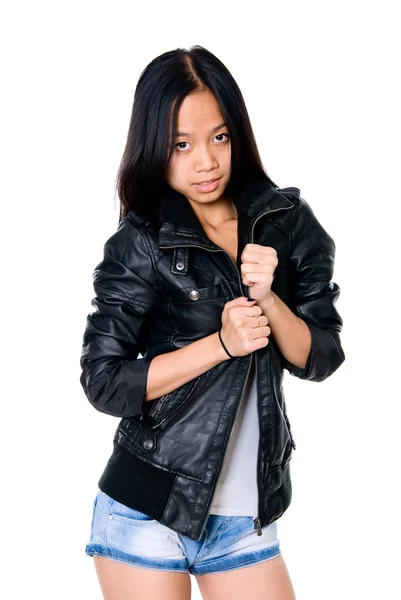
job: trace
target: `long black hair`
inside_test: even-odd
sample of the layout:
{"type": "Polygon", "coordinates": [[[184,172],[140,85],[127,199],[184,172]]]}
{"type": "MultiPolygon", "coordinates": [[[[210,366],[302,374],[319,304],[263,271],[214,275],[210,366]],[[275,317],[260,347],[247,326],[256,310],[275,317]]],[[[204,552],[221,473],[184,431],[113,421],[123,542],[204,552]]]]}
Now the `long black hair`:
{"type": "Polygon", "coordinates": [[[164,175],[175,147],[177,115],[182,102],[189,93],[208,89],[214,94],[231,139],[231,177],[225,191],[228,196],[235,185],[250,178],[265,181],[277,189],[278,187],[270,178],[263,167],[242,93],[233,77],[223,63],[214,55],[203,47],[195,44],[189,50],[180,48],[163,53],[150,62],[141,74],[135,91],[133,106],[127,139],[125,148],[116,179],[116,187],[120,201],[120,220],[132,210],[152,218],[152,213],[156,207],[160,193],[167,185],[164,175]]]}

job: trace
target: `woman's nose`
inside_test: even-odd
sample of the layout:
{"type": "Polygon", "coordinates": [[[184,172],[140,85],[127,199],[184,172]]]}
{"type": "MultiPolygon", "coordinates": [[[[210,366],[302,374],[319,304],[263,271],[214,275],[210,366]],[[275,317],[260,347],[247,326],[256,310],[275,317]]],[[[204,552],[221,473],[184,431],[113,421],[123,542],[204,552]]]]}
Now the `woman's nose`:
{"type": "Polygon", "coordinates": [[[208,171],[217,167],[217,162],[213,154],[209,148],[205,147],[200,147],[196,153],[195,162],[195,171],[208,171]]]}

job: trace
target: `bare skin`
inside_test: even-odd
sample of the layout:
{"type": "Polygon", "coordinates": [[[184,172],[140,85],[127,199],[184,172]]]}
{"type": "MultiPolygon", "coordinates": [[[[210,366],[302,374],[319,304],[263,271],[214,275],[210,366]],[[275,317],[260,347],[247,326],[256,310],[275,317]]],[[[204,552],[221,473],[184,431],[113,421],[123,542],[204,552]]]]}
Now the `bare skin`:
{"type": "Polygon", "coordinates": [[[237,231],[237,218],[233,218],[216,228],[212,227],[202,222],[202,226],[209,239],[222,248],[229,254],[236,264],[237,258],[237,246],[238,242],[237,231]]]}
{"type": "Polygon", "coordinates": [[[196,578],[203,600],[296,600],[295,594],[285,562],[282,555],[275,558],[253,565],[221,573],[204,575],[196,578]]]}
{"type": "Polygon", "coordinates": [[[188,573],[177,573],[139,567],[118,562],[105,557],[93,556],[97,574],[103,595],[104,600],[191,600],[191,579],[188,573]]]}
{"type": "MultiPolygon", "coordinates": [[[[283,557],[279,556],[261,563],[221,573],[196,576],[196,580],[203,600],[271,600],[296,600],[292,584],[283,557]]],[[[155,600],[191,600],[191,578],[189,574],[155,570],[127,565],[104,557],[94,556],[94,561],[104,600],[147,600],[151,598],[155,600]]]]}

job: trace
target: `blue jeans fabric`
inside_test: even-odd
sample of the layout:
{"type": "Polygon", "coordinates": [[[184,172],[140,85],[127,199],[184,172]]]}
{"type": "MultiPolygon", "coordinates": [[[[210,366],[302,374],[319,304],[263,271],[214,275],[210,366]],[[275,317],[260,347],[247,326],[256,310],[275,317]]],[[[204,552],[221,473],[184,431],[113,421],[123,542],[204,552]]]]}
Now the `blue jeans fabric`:
{"type": "Polygon", "coordinates": [[[90,539],[85,549],[87,556],[100,555],[123,563],[145,568],[189,573],[198,576],[211,573],[218,573],[258,563],[275,557],[281,554],[276,521],[262,529],[262,535],[258,536],[254,527],[253,516],[226,516],[210,514],[201,540],[196,541],[171,529],[143,513],[125,506],[99,490],[93,504],[93,510],[90,539]]]}

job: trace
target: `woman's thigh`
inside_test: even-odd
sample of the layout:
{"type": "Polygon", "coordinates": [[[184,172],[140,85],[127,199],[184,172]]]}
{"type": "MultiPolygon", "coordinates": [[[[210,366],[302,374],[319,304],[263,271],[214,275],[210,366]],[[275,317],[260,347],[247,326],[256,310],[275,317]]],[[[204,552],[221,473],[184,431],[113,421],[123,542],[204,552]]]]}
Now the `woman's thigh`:
{"type": "Polygon", "coordinates": [[[155,570],[126,564],[101,556],[94,556],[93,558],[104,600],[138,600],[150,598],[161,600],[191,600],[191,582],[189,574],[155,570]]]}
{"type": "Polygon", "coordinates": [[[244,597],[248,600],[295,600],[295,594],[287,568],[283,558],[281,554],[276,557],[256,564],[220,573],[208,574],[195,577],[203,600],[244,600],[244,597]]]}

